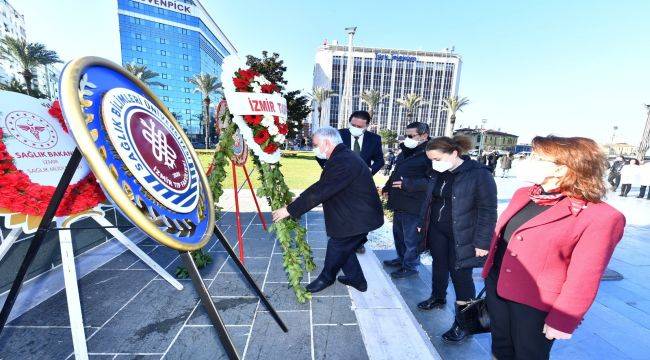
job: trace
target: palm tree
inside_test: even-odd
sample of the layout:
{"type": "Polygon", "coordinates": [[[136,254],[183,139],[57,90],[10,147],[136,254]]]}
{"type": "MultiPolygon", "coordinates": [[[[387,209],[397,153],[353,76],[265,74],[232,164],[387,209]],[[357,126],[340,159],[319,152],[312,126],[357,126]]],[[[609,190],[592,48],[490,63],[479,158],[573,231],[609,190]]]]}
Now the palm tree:
{"type": "Polygon", "coordinates": [[[408,121],[410,120],[417,109],[427,104],[423,97],[419,95],[414,93],[409,93],[405,97],[401,99],[397,99],[396,102],[405,109],[408,121]]]}
{"type": "Polygon", "coordinates": [[[204,107],[203,112],[203,121],[205,136],[205,148],[208,149],[209,145],[209,138],[210,130],[209,132],[210,121],[209,117],[210,97],[211,94],[218,92],[222,89],[222,85],[219,81],[218,77],[206,73],[204,74],[198,74],[188,80],[188,81],[196,86],[194,92],[200,92],[203,97],[203,103],[204,107]]]}
{"type": "Polygon", "coordinates": [[[41,66],[49,65],[62,62],[56,52],[46,48],[44,44],[27,42],[25,39],[19,39],[8,36],[0,39],[0,60],[7,60],[19,66],[21,70],[20,73],[24,79],[26,90],[28,95],[32,95],[32,82],[35,76],[34,72],[36,67],[41,66]]]}
{"type": "Polygon", "coordinates": [[[160,82],[156,81],[150,80],[159,76],[157,72],[151,70],[145,65],[140,65],[132,63],[129,63],[124,66],[124,68],[140,80],[149,86],[163,86],[164,84],[160,82]]]}
{"type": "Polygon", "coordinates": [[[332,96],[336,96],[332,90],[326,89],[322,87],[314,88],[312,94],[310,94],[313,100],[316,102],[317,106],[318,113],[319,125],[321,124],[322,116],[321,117],[322,104],[326,101],[332,96]]]}
{"type": "Polygon", "coordinates": [[[370,89],[362,92],[360,96],[362,102],[363,102],[368,106],[371,119],[373,118],[375,111],[382,100],[389,96],[386,94],[381,94],[378,90],[370,89]]]}
{"type": "Polygon", "coordinates": [[[0,90],[10,91],[25,94],[27,94],[27,90],[25,86],[19,81],[14,77],[10,80],[11,81],[5,83],[5,82],[0,83],[0,90]]]}
{"type": "Polygon", "coordinates": [[[449,119],[449,125],[446,131],[446,136],[452,137],[456,119],[456,111],[462,111],[462,108],[470,102],[468,98],[464,97],[460,98],[460,100],[457,96],[453,96],[443,100],[444,108],[448,111],[449,119]]]}

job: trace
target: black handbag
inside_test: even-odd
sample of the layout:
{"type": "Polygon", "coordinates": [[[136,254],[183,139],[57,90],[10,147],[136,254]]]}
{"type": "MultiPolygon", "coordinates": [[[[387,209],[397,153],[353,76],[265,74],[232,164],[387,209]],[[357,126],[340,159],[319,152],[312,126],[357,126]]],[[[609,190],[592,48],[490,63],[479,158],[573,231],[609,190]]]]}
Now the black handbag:
{"type": "Polygon", "coordinates": [[[470,301],[466,305],[460,312],[461,318],[462,318],[466,329],[472,334],[477,334],[490,332],[490,320],[485,297],[486,289],[485,286],[479,293],[476,299],[470,301]]]}

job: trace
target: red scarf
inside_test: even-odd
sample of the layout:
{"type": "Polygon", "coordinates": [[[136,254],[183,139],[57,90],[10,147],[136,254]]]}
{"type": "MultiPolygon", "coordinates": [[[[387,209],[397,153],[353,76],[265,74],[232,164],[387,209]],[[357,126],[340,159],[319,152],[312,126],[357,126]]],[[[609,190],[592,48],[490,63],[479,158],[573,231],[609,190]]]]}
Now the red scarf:
{"type": "MultiPolygon", "coordinates": [[[[550,193],[545,193],[541,185],[534,185],[531,189],[529,194],[529,198],[534,202],[539,205],[546,206],[554,206],[567,196],[560,192],[550,193]]],[[[571,204],[570,210],[573,215],[578,215],[582,209],[586,208],[587,201],[570,197],[569,199],[571,204]]]]}

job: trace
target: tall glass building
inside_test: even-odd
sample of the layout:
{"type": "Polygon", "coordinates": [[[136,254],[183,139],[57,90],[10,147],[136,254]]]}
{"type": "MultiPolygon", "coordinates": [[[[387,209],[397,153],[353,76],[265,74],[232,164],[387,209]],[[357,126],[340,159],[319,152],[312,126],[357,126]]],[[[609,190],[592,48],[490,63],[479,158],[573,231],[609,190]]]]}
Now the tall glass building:
{"type": "MultiPolygon", "coordinates": [[[[460,56],[451,51],[431,52],[359,47],[353,47],[352,78],[352,110],[368,110],[367,106],[361,99],[360,94],[364,91],[374,89],[386,96],[374,112],[373,123],[376,129],[391,129],[403,134],[409,121],[421,121],[429,124],[432,136],[444,135],[448,117],[442,101],[451,96],[457,96],[460,70],[462,62],[460,56]],[[396,101],[413,92],[423,97],[426,103],[416,111],[411,119],[407,119],[405,111],[396,101]]],[[[345,115],[340,113],[348,56],[347,46],[325,43],[317,50],[313,86],[332,90],[334,95],[322,105],[322,116],[316,111],[312,112],[312,124],[314,129],[324,125],[342,127],[346,122],[345,115]]]]}
{"type": "MultiPolygon", "coordinates": [[[[198,73],[206,73],[220,77],[222,60],[228,55],[236,53],[236,49],[213,20],[198,0],[117,0],[122,60],[123,65],[130,63],[143,65],[159,74],[157,78],[150,80],[161,84],[151,85],[152,89],[173,113],[177,115],[179,123],[191,138],[198,139],[203,132],[201,125],[202,103],[202,94],[194,92],[195,86],[187,81],[198,73]]],[[[220,100],[219,95],[211,95],[212,100],[215,104],[220,100]]]]}

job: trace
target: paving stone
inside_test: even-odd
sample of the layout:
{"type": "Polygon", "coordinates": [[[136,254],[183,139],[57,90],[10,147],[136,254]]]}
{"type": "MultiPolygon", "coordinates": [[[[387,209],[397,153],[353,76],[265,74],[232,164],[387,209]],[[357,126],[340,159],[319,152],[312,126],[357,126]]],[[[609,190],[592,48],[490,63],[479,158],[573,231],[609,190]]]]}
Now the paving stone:
{"type": "MultiPolygon", "coordinates": [[[[82,278],[79,282],[79,286],[82,314],[85,326],[99,327],[118,311],[121,307],[148,283],[156,274],[149,271],[134,271],[106,270],[104,271],[95,271],[82,278]]],[[[11,322],[10,325],[53,326],[69,326],[69,318],[65,291],[62,291],[51,297],[11,322]]],[[[166,282],[164,286],[177,291],[166,282]]]]}
{"type": "MultiPolygon", "coordinates": [[[[251,289],[242,274],[236,273],[226,273],[218,275],[210,286],[209,291],[212,296],[252,296],[255,294],[252,288],[251,289]]],[[[264,274],[250,274],[258,286],[261,288],[264,278],[264,274]]]]}
{"type": "Polygon", "coordinates": [[[160,359],[163,357],[160,355],[148,355],[150,354],[144,355],[140,354],[136,355],[118,354],[120,355],[116,355],[114,359],[117,360],[151,360],[160,359]]]}
{"type": "MultiPolygon", "coordinates": [[[[244,264],[247,270],[251,273],[265,273],[269,265],[270,257],[244,257],[244,264]]],[[[228,259],[221,272],[238,272],[240,271],[233,259],[228,259]]]]}
{"type": "Polygon", "coordinates": [[[0,359],[7,360],[48,359],[65,359],[73,350],[71,334],[69,328],[20,328],[6,327],[0,336],[0,359]]]}
{"type": "Polygon", "coordinates": [[[246,237],[243,239],[244,245],[244,252],[245,256],[254,257],[267,257],[271,255],[273,251],[274,245],[274,240],[257,240],[253,238],[246,237]]]}
{"type": "MultiPolygon", "coordinates": [[[[223,298],[213,297],[212,299],[223,320],[226,325],[248,325],[252,324],[255,311],[256,311],[259,300],[255,297],[243,297],[223,298]]],[[[192,315],[188,323],[190,325],[210,325],[212,324],[203,306],[199,305],[192,315]]]]}
{"type": "Polygon", "coordinates": [[[351,308],[352,305],[350,297],[312,297],[312,318],[314,324],[352,324],[358,322],[355,315],[351,308]]]}
{"type": "Polygon", "coordinates": [[[297,301],[294,291],[290,288],[288,284],[280,283],[265,283],[264,292],[271,303],[277,311],[298,310],[309,310],[309,304],[308,302],[301,304],[297,301]]]}
{"type": "Polygon", "coordinates": [[[286,333],[282,332],[269,313],[265,312],[258,312],[253,327],[246,355],[246,359],[265,359],[302,360],[311,358],[310,342],[309,316],[309,312],[283,312],[280,315],[287,326],[289,331],[286,333]]]}
{"type": "MultiPolygon", "coordinates": [[[[179,256],[179,252],[165,246],[156,247],[156,248],[148,254],[153,260],[164,268],[169,270],[169,265],[179,256]]],[[[143,261],[139,261],[128,269],[149,269],[149,266],[142,262],[143,261]]]]}
{"type": "Polygon", "coordinates": [[[150,284],[88,341],[89,352],[102,353],[161,353],[165,351],[170,341],[178,332],[198,301],[198,296],[192,286],[185,286],[182,291],[178,291],[163,281],[155,281],[150,284]]]}
{"type": "MultiPolygon", "coordinates": [[[[167,353],[165,359],[176,360],[174,359],[183,360],[187,359],[198,360],[206,359],[204,360],[228,359],[215,329],[211,326],[201,327],[184,327],[179,336],[167,353]]],[[[229,335],[240,357],[243,353],[250,330],[250,327],[226,327],[229,335]]]]}
{"type": "Polygon", "coordinates": [[[355,360],[368,359],[360,331],[358,326],[337,325],[333,326],[314,326],[314,359],[343,360],[355,360]]]}
{"type": "MultiPolygon", "coordinates": [[[[132,265],[141,260],[130,251],[127,250],[100,267],[99,270],[123,270],[128,268],[132,265]]],[[[154,250],[155,247],[148,247],[143,249],[144,253],[149,253],[154,250]]]]}

